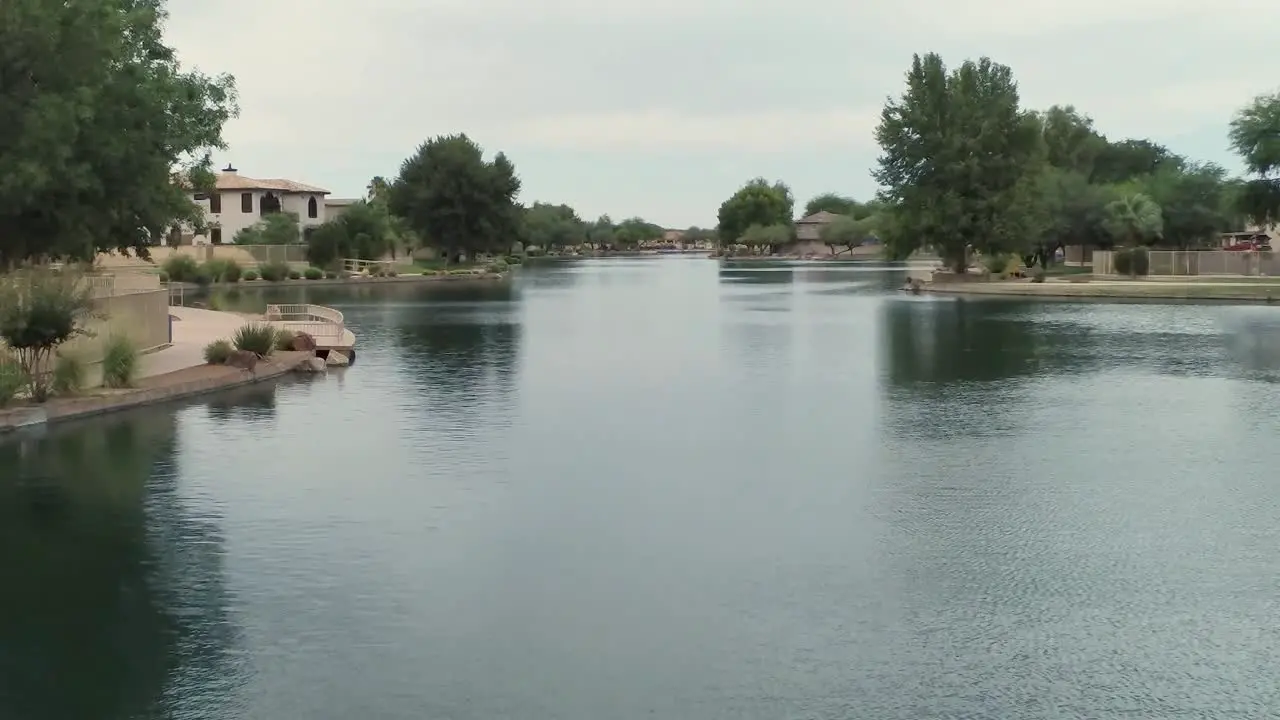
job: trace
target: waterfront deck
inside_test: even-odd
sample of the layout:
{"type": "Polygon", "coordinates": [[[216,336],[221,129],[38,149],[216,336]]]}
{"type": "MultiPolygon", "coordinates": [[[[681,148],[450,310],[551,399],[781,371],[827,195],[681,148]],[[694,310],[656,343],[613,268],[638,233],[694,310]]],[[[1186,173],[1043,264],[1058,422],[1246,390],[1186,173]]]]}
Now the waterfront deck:
{"type": "Polygon", "coordinates": [[[324,306],[312,304],[282,304],[268,306],[263,318],[276,327],[297,332],[305,332],[315,340],[318,352],[338,351],[350,356],[354,353],[355,335],[346,328],[343,314],[338,310],[324,306]]]}

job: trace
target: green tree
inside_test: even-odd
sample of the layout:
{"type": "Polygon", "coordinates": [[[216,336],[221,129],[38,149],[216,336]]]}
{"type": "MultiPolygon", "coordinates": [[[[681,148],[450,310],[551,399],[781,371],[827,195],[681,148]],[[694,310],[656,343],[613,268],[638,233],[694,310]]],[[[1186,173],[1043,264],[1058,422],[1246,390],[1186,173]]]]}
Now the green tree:
{"type": "Polygon", "coordinates": [[[877,217],[873,216],[856,219],[850,215],[844,215],[821,227],[820,236],[823,243],[830,247],[833,255],[838,254],[837,248],[842,248],[850,252],[874,235],[877,217]]]}
{"type": "Polygon", "coordinates": [[[522,211],[516,201],[521,185],[513,165],[503,153],[499,153],[490,161],[486,161],[481,147],[465,135],[438,136],[424,143],[402,164],[399,175],[389,190],[389,209],[406,220],[408,227],[424,239],[439,245],[445,252],[446,258],[456,260],[465,252],[469,257],[482,252],[506,251],[521,234],[522,211]]]}
{"type": "Polygon", "coordinates": [[[387,180],[382,176],[376,176],[371,179],[366,188],[366,198],[371,202],[380,201],[386,202],[389,186],[387,180]]]}
{"type": "Polygon", "coordinates": [[[882,150],[874,176],[884,189],[881,197],[893,206],[893,230],[885,239],[893,255],[903,256],[920,247],[933,247],[956,272],[965,272],[970,247],[987,255],[1021,250],[1028,221],[1024,211],[1032,186],[1028,175],[1043,159],[1042,127],[1038,119],[1020,109],[1018,92],[1009,68],[985,58],[967,62],[949,72],[938,54],[915,56],[907,77],[907,92],[886,104],[875,136],[882,150]]]}
{"type": "Polygon", "coordinates": [[[1229,134],[1231,147],[1244,161],[1249,172],[1256,176],[1240,189],[1238,196],[1239,209],[1258,225],[1268,228],[1280,222],[1280,136],[1280,92],[1258,96],[1250,104],[1238,111],[1231,123],[1229,134]]]}
{"type": "Polygon", "coordinates": [[[1107,144],[1105,138],[1095,131],[1092,119],[1080,113],[1072,106],[1059,106],[1055,105],[1039,115],[1047,162],[1051,167],[1083,174],[1087,177],[1093,170],[1096,160],[1107,144]]]}
{"type": "Polygon", "coordinates": [[[573,247],[587,243],[587,227],[571,206],[536,202],[532,206],[523,210],[523,238],[527,245],[536,246],[546,249],[573,247]]]}
{"type": "Polygon", "coordinates": [[[349,258],[372,260],[382,258],[391,252],[398,238],[397,232],[405,232],[398,227],[403,221],[388,214],[386,206],[377,202],[358,201],[349,206],[340,216],[317,227],[307,240],[307,256],[310,263],[317,267],[332,267],[338,260],[349,258]]]}
{"type": "Polygon", "coordinates": [[[1229,189],[1225,170],[1217,165],[1188,163],[1180,166],[1165,165],[1140,182],[1144,193],[1162,209],[1163,242],[1181,249],[1204,246],[1215,240],[1221,232],[1232,226],[1232,215],[1223,211],[1227,205],[1226,195],[1229,189]]]}
{"type": "Polygon", "coordinates": [[[1098,184],[1115,184],[1127,182],[1154,173],[1159,169],[1171,165],[1181,165],[1183,160],[1163,146],[1148,140],[1129,139],[1117,142],[1108,142],[1100,150],[1096,158],[1091,176],[1091,182],[1098,184]]]}
{"type": "Polygon", "coordinates": [[[1106,205],[1103,226],[1115,243],[1133,246],[1152,243],[1160,239],[1163,233],[1163,221],[1161,208],[1148,196],[1141,194],[1126,195],[1106,205]]]}
{"type": "Polygon", "coordinates": [[[260,221],[237,232],[232,241],[238,245],[283,245],[300,243],[301,237],[297,214],[286,212],[278,212],[265,215],[260,221]]]}
{"type": "Polygon", "coordinates": [[[1045,166],[1035,179],[1035,196],[1028,207],[1036,227],[1031,242],[1023,253],[1027,266],[1038,264],[1046,268],[1059,248],[1069,245],[1087,245],[1109,247],[1113,242],[1103,225],[1106,215],[1105,207],[1117,197],[1113,187],[1090,184],[1086,175],[1079,171],[1045,166]]]}
{"type": "Polygon", "coordinates": [[[661,239],[665,231],[663,227],[654,224],[637,217],[629,218],[618,224],[614,232],[614,241],[617,246],[627,248],[634,248],[644,243],[661,239]]]}
{"type": "Polygon", "coordinates": [[[771,184],[763,178],[757,178],[748,182],[720,206],[718,214],[718,234],[722,243],[735,243],[743,236],[748,228],[754,225],[765,227],[777,225],[791,226],[794,213],[794,198],[788,186],[780,181],[771,184]]]}
{"type": "Polygon", "coordinates": [[[853,216],[861,207],[857,201],[850,197],[840,195],[836,193],[824,193],[811,199],[806,205],[803,213],[806,217],[823,211],[840,215],[853,216]]]}
{"type": "Polygon", "coordinates": [[[601,215],[597,220],[589,224],[586,229],[588,241],[599,249],[613,249],[615,245],[615,231],[616,227],[609,215],[601,215]]]}
{"type": "Polygon", "coordinates": [[[0,64],[0,256],[0,266],[38,257],[90,259],[96,251],[130,251],[146,256],[148,245],[177,225],[198,226],[202,216],[191,200],[191,192],[212,189],[209,153],[224,146],[221,133],[224,122],[236,113],[234,82],[228,75],[212,77],[181,67],[173,50],[162,42],[163,0],[116,0],[53,2],[38,0],[5,0],[0,10],[0,44],[5,58],[0,64]]]}
{"type": "Polygon", "coordinates": [[[684,231],[681,236],[680,242],[686,245],[695,245],[701,243],[714,243],[716,238],[716,231],[695,226],[691,226],[684,231]]]}
{"type": "Polygon", "coordinates": [[[751,225],[741,236],[739,242],[753,248],[767,248],[774,252],[778,251],[782,247],[794,241],[794,233],[791,224],[779,224],[766,226],[760,225],[751,225]]]}

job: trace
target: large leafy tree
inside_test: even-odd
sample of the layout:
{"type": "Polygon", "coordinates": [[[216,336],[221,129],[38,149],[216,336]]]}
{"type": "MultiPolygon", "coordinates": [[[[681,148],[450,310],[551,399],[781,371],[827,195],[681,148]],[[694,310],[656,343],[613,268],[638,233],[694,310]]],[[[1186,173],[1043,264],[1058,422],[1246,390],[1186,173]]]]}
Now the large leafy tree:
{"type": "Polygon", "coordinates": [[[794,240],[794,233],[791,225],[779,223],[773,225],[765,226],[756,224],[747,228],[740,238],[741,243],[753,248],[767,248],[772,251],[776,251],[794,240]]]}
{"type": "Polygon", "coordinates": [[[391,251],[398,238],[400,219],[388,214],[385,206],[378,202],[360,201],[348,207],[340,216],[317,227],[307,240],[308,261],[318,267],[327,267],[344,258],[379,259],[391,251]]]}
{"type": "Polygon", "coordinates": [[[837,255],[841,252],[850,252],[874,235],[876,230],[877,216],[867,216],[857,220],[851,215],[844,215],[823,226],[819,232],[821,241],[830,247],[833,255],[837,255]]]}
{"type": "Polygon", "coordinates": [[[1087,177],[1081,171],[1045,166],[1035,178],[1035,195],[1030,205],[1038,227],[1025,253],[1027,264],[1047,266],[1058,248],[1070,245],[1110,246],[1113,240],[1103,227],[1106,206],[1117,197],[1113,187],[1090,184],[1087,177]]]}
{"type": "Polygon", "coordinates": [[[841,215],[852,216],[861,209],[861,205],[855,199],[835,193],[823,193],[811,199],[805,206],[803,216],[809,216],[823,211],[841,215]]]}
{"type": "Polygon", "coordinates": [[[778,225],[790,226],[793,222],[794,198],[788,186],[780,181],[772,183],[763,178],[756,178],[746,184],[721,204],[718,214],[718,232],[721,243],[736,243],[752,225],[767,227],[778,225]]]}
{"type": "Polygon", "coordinates": [[[1244,161],[1249,172],[1255,176],[1239,192],[1240,209],[1256,223],[1267,227],[1280,223],[1280,92],[1259,96],[1238,112],[1232,121],[1229,132],[1231,147],[1244,161]]]}
{"type": "Polygon", "coordinates": [[[643,243],[657,240],[662,238],[665,231],[663,227],[646,221],[638,217],[633,217],[625,220],[618,225],[614,233],[614,241],[618,247],[633,248],[643,243]]]}
{"type": "Polygon", "coordinates": [[[1232,214],[1226,212],[1228,187],[1225,169],[1213,164],[1180,163],[1165,165],[1139,182],[1144,193],[1162,209],[1162,242],[1183,249],[1203,246],[1233,225],[1232,214]]]}
{"type": "Polygon", "coordinates": [[[537,202],[523,211],[524,241],[529,245],[541,247],[545,249],[577,246],[587,242],[586,225],[571,206],[537,202]]]}
{"type": "Polygon", "coordinates": [[[1027,175],[1042,159],[1041,122],[1020,108],[1018,91],[1009,68],[985,58],[967,62],[949,72],[939,55],[914,56],[904,95],[886,104],[875,136],[882,150],[874,176],[884,189],[882,198],[893,206],[892,254],[902,256],[917,248],[931,245],[957,273],[966,270],[968,248],[998,254],[1023,247],[1030,220],[1024,210],[1033,187],[1027,175]]]}
{"type": "Polygon", "coordinates": [[[0,5],[0,265],[37,257],[91,258],[97,251],[133,251],[144,256],[153,240],[181,223],[196,227],[202,218],[189,193],[212,188],[209,153],[224,146],[221,127],[236,111],[233,79],[180,68],[175,52],[163,42],[164,0],[5,0],[0,5]]]}
{"type": "Polygon", "coordinates": [[[521,185],[513,165],[502,152],[486,162],[481,147],[464,134],[435,137],[424,143],[402,164],[399,175],[389,189],[389,210],[404,218],[409,228],[422,238],[443,248],[449,258],[506,250],[520,237],[522,212],[516,201],[521,185]]]}
{"type": "Polygon", "coordinates": [[[1091,176],[1091,181],[1098,184],[1111,184],[1128,182],[1140,177],[1150,175],[1164,168],[1180,166],[1184,162],[1182,158],[1171,152],[1168,148],[1148,140],[1140,139],[1127,139],[1116,142],[1107,142],[1100,150],[1095,160],[1091,176]]]}
{"type": "Polygon", "coordinates": [[[1094,128],[1093,120],[1077,111],[1073,106],[1059,106],[1055,105],[1039,115],[1042,136],[1045,147],[1045,160],[1051,167],[1083,174],[1087,177],[1092,171],[1099,156],[1107,146],[1107,142],[1094,128]]]}

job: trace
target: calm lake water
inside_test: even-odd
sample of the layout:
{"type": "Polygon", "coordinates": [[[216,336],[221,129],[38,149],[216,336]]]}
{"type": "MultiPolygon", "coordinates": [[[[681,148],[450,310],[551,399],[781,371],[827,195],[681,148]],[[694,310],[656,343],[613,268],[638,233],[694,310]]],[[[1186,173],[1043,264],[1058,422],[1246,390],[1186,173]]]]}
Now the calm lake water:
{"type": "Polygon", "coordinates": [[[513,285],[311,288],[308,299],[341,308],[360,340],[359,362],[349,371],[53,429],[43,437],[0,441],[0,718],[7,720],[438,719],[443,720],[1077,718],[1261,718],[1280,714],[1280,310],[1260,307],[933,300],[895,295],[902,271],[874,265],[721,266],[706,259],[595,260],[525,269],[513,285]]]}

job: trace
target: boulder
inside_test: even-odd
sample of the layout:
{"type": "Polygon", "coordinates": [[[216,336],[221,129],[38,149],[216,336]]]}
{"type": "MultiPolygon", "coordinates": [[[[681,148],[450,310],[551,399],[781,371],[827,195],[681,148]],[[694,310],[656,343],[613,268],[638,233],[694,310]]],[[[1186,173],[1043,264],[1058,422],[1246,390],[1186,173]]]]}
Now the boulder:
{"type": "Polygon", "coordinates": [[[235,350],[228,358],[226,362],[227,365],[244,369],[250,371],[254,371],[259,360],[257,354],[250,351],[242,350],[235,350]]]}
{"type": "Polygon", "coordinates": [[[336,351],[330,351],[325,360],[326,366],[345,367],[350,364],[349,358],[343,353],[336,351]]]}
{"type": "Polygon", "coordinates": [[[303,374],[316,374],[326,372],[326,365],[324,360],[318,357],[313,356],[298,365],[294,368],[295,372],[303,374]]]}
{"type": "Polygon", "coordinates": [[[317,346],[313,337],[307,333],[303,332],[298,332],[293,337],[291,345],[292,350],[297,351],[314,351],[317,346]]]}

